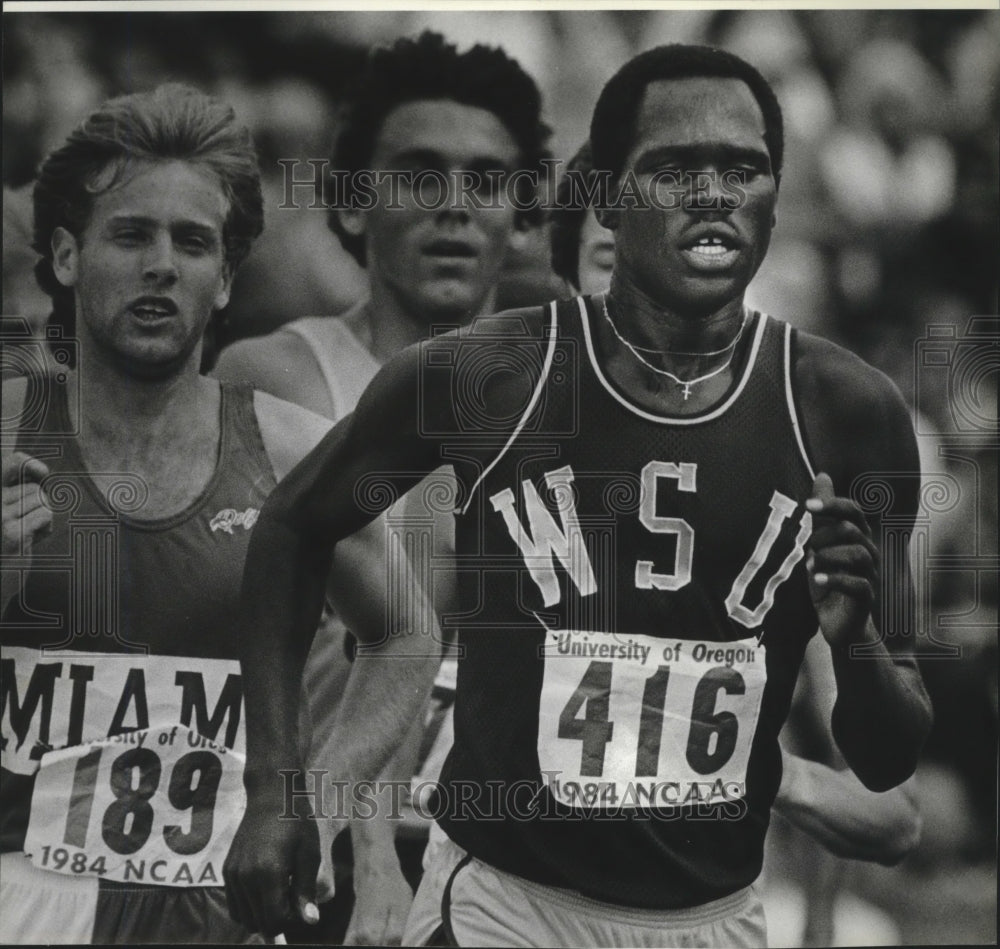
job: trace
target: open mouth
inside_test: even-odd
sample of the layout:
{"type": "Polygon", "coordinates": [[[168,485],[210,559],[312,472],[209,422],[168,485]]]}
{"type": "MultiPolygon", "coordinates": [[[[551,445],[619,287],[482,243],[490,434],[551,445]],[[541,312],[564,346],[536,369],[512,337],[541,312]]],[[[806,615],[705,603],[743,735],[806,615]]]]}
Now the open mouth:
{"type": "Polygon", "coordinates": [[[178,313],[178,308],[175,302],[169,298],[159,297],[141,297],[129,306],[129,312],[140,319],[146,321],[153,321],[172,317],[178,313]]]}
{"type": "Polygon", "coordinates": [[[449,258],[473,258],[477,256],[475,248],[471,244],[461,241],[442,239],[433,242],[425,246],[424,253],[431,256],[449,258]]]}
{"type": "Polygon", "coordinates": [[[724,270],[736,262],[739,256],[739,247],[736,240],[724,234],[710,234],[699,237],[681,248],[684,258],[697,269],[705,271],[724,270]]]}
{"type": "Polygon", "coordinates": [[[702,238],[695,244],[687,248],[690,252],[695,253],[701,256],[712,257],[718,257],[733,249],[732,245],[725,242],[722,238],[716,237],[710,238],[702,238]]]}

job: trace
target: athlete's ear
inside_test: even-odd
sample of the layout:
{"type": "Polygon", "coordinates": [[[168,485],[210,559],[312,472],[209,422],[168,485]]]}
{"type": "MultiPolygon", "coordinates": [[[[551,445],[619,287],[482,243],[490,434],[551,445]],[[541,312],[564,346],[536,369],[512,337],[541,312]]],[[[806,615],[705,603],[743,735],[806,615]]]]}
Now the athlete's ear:
{"type": "Polygon", "coordinates": [[[775,204],[772,212],[771,225],[772,230],[777,224],[777,215],[776,211],[778,198],[780,189],[781,178],[780,173],[774,176],[775,186],[775,204]]]}
{"type": "Polygon", "coordinates": [[[366,229],[366,216],[364,212],[355,208],[337,208],[332,213],[336,214],[339,225],[350,235],[356,237],[360,237],[364,236],[366,229]]]}
{"type": "Polygon", "coordinates": [[[79,244],[75,236],[62,226],[54,228],[50,243],[52,251],[52,268],[55,275],[60,284],[66,287],[74,287],[78,278],[79,256],[79,244]]]}
{"type": "Polygon", "coordinates": [[[233,270],[228,261],[224,261],[222,270],[220,287],[214,301],[214,310],[222,310],[229,302],[234,274],[233,270]]]}
{"type": "Polygon", "coordinates": [[[516,253],[520,253],[528,251],[531,245],[532,229],[530,225],[516,226],[509,232],[506,243],[508,248],[516,253]]]}

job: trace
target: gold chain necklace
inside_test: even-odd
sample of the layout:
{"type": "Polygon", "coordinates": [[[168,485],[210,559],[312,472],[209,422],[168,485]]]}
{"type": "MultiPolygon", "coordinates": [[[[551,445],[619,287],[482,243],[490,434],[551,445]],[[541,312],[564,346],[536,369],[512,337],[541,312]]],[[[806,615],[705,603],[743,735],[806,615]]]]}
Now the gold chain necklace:
{"type": "MultiPolygon", "coordinates": [[[[609,313],[605,294],[601,298],[603,313],[615,336],[632,354],[640,362],[653,372],[667,377],[682,387],[682,393],[685,401],[689,398],[692,386],[717,376],[729,367],[735,354],[735,348],[741,337],[749,319],[749,312],[745,311],[740,328],[732,341],[720,350],[702,353],[683,353],[683,355],[713,356],[731,350],[728,359],[717,368],[697,378],[685,380],[665,369],[653,365],[641,354],[640,349],[622,336],[609,313]]],[[[659,352],[658,350],[646,349],[647,352],[659,352]]]]}

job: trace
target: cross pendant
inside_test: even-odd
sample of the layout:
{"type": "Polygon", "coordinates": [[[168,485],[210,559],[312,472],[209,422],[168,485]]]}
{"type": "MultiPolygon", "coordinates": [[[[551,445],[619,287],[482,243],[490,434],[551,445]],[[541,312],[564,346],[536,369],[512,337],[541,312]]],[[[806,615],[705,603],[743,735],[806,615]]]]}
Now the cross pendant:
{"type": "Polygon", "coordinates": [[[685,382],[682,391],[685,402],[690,396],[690,384],[685,382]]]}

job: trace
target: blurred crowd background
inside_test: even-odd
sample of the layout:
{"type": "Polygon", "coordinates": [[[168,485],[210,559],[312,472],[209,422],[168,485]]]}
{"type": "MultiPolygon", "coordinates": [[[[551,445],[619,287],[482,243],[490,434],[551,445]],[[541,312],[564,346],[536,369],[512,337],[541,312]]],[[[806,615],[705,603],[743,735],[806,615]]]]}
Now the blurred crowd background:
{"type": "MultiPolygon", "coordinates": [[[[371,45],[432,26],[463,47],[480,41],[502,46],[534,76],[543,93],[554,158],[568,160],[587,135],[590,112],[603,83],[630,55],[663,42],[705,42],[731,49],[756,65],[774,85],[785,112],[787,145],[777,224],[769,255],[750,292],[751,302],[783,319],[845,345],[893,378],[913,405],[928,484],[918,528],[924,538],[914,572],[927,609],[921,620],[921,661],[937,721],[919,774],[923,842],[898,868],[844,862],[829,873],[837,901],[835,943],[993,943],[996,938],[997,760],[997,326],[1000,15],[995,11],[698,11],[335,12],[7,14],[3,15],[3,314],[23,316],[39,334],[49,314],[48,300],[34,284],[30,243],[30,186],[37,163],[87,113],[106,97],[180,79],[228,99],[254,133],[265,178],[266,231],[237,277],[233,299],[215,331],[214,345],[265,332],[299,316],[342,312],[364,292],[364,277],[326,227],[326,216],[296,190],[298,209],[281,209],[285,188],[278,159],[322,159],[331,153],[339,97],[371,45]],[[928,348],[946,353],[941,359],[924,359],[928,348]]],[[[550,271],[543,228],[520,236],[506,263],[501,305],[542,302],[563,290],[550,271]]],[[[774,945],[793,943],[802,919],[795,882],[815,870],[807,858],[769,867],[774,945]]]]}

